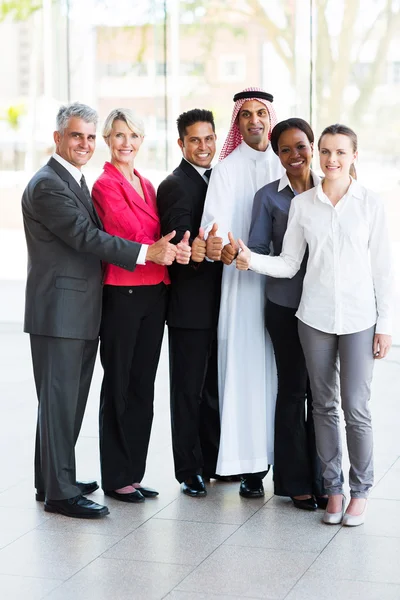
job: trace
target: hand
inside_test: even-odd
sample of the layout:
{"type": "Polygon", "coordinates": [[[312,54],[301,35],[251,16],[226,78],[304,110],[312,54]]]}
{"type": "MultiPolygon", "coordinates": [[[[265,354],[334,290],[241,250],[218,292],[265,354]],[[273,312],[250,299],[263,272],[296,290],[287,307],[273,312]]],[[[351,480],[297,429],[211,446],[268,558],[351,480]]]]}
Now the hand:
{"type": "Polygon", "coordinates": [[[373,344],[373,354],[375,359],[382,359],[386,357],[391,347],[392,343],[392,336],[385,334],[375,334],[373,344]]]}
{"type": "Polygon", "coordinates": [[[223,239],[215,235],[218,229],[217,223],[214,224],[208,236],[206,244],[206,254],[208,258],[212,260],[217,261],[221,260],[221,255],[223,244],[223,239]]]}
{"type": "Polygon", "coordinates": [[[186,231],[182,239],[176,246],[177,251],[176,256],[176,262],[184,265],[188,264],[191,256],[191,248],[189,244],[190,231],[186,231]]]}
{"type": "Polygon", "coordinates": [[[177,253],[177,249],[173,244],[169,243],[171,239],[175,236],[176,233],[175,230],[163,237],[159,240],[148,247],[146,255],[146,260],[162,265],[171,265],[175,259],[177,253]]]}
{"type": "Polygon", "coordinates": [[[228,235],[229,240],[229,244],[225,245],[222,251],[221,258],[222,262],[226,265],[231,265],[234,259],[238,256],[239,246],[235,240],[231,232],[229,232],[228,235]]]}
{"type": "Polygon", "coordinates": [[[199,263],[203,261],[206,255],[206,243],[204,239],[204,229],[200,227],[198,235],[192,242],[192,252],[191,257],[192,261],[199,263]]]}
{"type": "Polygon", "coordinates": [[[247,246],[243,242],[240,238],[238,244],[240,248],[240,251],[236,259],[236,268],[239,270],[247,270],[250,268],[251,252],[247,246]]]}

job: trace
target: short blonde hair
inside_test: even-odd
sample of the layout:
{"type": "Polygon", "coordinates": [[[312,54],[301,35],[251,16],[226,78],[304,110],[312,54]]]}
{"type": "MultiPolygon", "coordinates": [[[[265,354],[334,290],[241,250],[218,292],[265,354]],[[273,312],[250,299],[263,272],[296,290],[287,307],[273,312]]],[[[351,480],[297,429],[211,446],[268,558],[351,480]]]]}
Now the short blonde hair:
{"type": "Polygon", "coordinates": [[[114,121],[119,120],[124,121],[131,130],[135,133],[143,137],[144,135],[144,124],[143,120],[136,115],[132,110],[124,108],[119,108],[112,110],[106,119],[103,128],[103,136],[105,140],[110,136],[114,122],[114,121]]]}

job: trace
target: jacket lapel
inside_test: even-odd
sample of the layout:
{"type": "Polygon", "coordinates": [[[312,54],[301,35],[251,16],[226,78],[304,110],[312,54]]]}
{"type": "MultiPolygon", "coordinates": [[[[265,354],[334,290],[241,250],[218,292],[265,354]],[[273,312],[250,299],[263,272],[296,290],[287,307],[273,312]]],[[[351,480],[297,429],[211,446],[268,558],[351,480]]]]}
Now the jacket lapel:
{"type": "Polygon", "coordinates": [[[126,196],[129,200],[132,203],[140,209],[147,213],[147,214],[158,222],[159,218],[156,208],[152,200],[149,196],[146,186],[140,174],[135,169],[134,174],[139,177],[145,199],[143,200],[131,184],[119,170],[110,163],[106,161],[104,168],[108,175],[117,180],[122,187],[126,196]]]}
{"type": "Polygon", "coordinates": [[[190,179],[196,183],[196,185],[205,191],[207,188],[207,184],[203,178],[199,173],[189,162],[184,159],[183,158],[179,166],[179,167],[190,179]]]}
{"type": "Polygon", "coordinates": [[[49,159],[48,164],[60,177],[68,186],[73,194],[76,196],[83,205],[91,218],[100,229],[103,229],[102,223],[97,214],[93,205],[89,202],[80,186],[77,182],[67,170],[57,161],[53,158],[49,159]]]}

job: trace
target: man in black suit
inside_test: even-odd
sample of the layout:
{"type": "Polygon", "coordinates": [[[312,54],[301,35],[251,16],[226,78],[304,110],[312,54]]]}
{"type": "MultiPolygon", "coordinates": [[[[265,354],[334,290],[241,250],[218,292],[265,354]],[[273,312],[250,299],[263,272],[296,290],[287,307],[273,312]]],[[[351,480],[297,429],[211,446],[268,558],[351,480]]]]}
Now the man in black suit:
{"type": "Polygon", "coordinates": [[[92,492],[98,487],[96,482],[83,483],[76,482],[74,449],[79,433],[84,413],[97,351],[102,299],[102,260],[130,270],[148,260],[161,264],[171,264],[177,254],[177,248],[168,242],[174,232],[149,247],[106,234],[92,204],[91,197],[81,170],[91,157],[95,147],[97,113],[86,105],[74,103],[60,108],[57,117],[57,129],[54,133],[56,150],[49,162],[33,176],[23,194],[22,207],[28,254],[28,269],[24,331],[29,333],[35,382],[39,403],[35,463],[36,500],[45,500],[44,510],[81,518],[99,518],[108,514],[108,508],[90,501],[83,494],[92,492]]]}
{"type": "Polygon", "coordinates": [[[169,329],[171,427],[176,479],[183,484],[183,492],[190,496],[206,496],[206,489],[203,478],[214,477],[219,445],[220,430],[218,396],[216,331],[219,307],[222,266],[220,262],[215,263],[204,261],[205,247],[203,232],[199,230],[216,141],[214,120],[211,111],[195,109],[180,115],[177,121],[179,136],[178,143],[182,151],[183,158],[179,166],[159,186],[157,196],[162,232],[174,229],[176,233],[173,243],[186,240],[191,232],[188,242],[192,247],[192,257],[188,266],[174,264],[169,268],[171,284],[167,321],[169,329]]]}

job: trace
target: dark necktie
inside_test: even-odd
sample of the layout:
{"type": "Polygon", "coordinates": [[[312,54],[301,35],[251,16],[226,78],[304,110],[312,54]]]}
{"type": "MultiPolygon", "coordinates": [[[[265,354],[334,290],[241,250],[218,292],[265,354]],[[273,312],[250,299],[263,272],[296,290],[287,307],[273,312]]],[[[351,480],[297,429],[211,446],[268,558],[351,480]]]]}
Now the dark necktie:
{"type": "Polygon", "coordinates": [[[207,169],[204,173],[204,177],[209,181],[211,175],[212,169],[207,169]]]}
{"type": "Polygon", "coordinates": [[[81,188],[85,195],[91,207],[92,207],[92,201],[90,192],[86,183],[86,181],[84,175],[82,175],[80,182],[81,188]]]}

